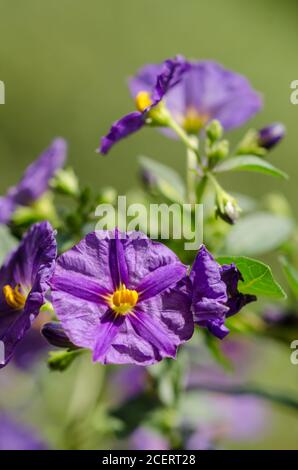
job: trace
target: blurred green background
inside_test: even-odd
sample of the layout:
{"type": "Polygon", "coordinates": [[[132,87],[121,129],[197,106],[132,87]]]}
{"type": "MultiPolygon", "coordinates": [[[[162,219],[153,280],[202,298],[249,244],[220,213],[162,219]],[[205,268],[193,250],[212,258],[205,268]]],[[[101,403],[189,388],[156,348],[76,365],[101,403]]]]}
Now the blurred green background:
{"type": "MultiPolygon", "coordinates": [[[[271,161],[291,175],[289,182],[248,174],[227,177],[225,186],[234,191],[246,191],[259,197],[269,191],[280,190],[288,197],[296,213],[298,159],[296,143],[298,108],[290,103],[290,82],[298,77],[297,51],[298,37],[297,21],[298,3],[294,0],[252,0],[248,2],[236,0],[204,2],[199,0],[83,0],[26,0],[1,0],[1,26],[0,30],[1,58],[0,78],[6,85],[6,104],[0,107],[0,153],[1,157],[0,194],[19,178],[27,164],[45,148],[54,136],[61,135],[69,141],[70,149],[69,159],[83,182],[99,188],[103,185],[113,185],[123,192],[137,181],[137,155],[142,153],[167,163],[183,172],[185,163],[182,146],[149,129],[142,132],[116,146],[107,158],[94,153],[101,136],[107,131],[112,121],[134,108],[124,80],[145,63],[161,61],[180,52],[188,58],[213,59],[236,71],[246,75],[256,89],[263,93],[265,108],[250,124],[259,127],[276,120],[284,122],[288,132],[287,138],[270,156],[271,161]]],[[[280,388],[297,392],[297,367],[291,366],[288,352],[269,345],[262,348],[262,359],[254,375],[280,388]]],[[[276,423],[270,439],[260,445],[272,447],[297,448],[298,421],[296,416],[282,410],[275,410],[276,423]]],[[[235,141],[240,135],[236,130],[231,136],[235,141]]]]}

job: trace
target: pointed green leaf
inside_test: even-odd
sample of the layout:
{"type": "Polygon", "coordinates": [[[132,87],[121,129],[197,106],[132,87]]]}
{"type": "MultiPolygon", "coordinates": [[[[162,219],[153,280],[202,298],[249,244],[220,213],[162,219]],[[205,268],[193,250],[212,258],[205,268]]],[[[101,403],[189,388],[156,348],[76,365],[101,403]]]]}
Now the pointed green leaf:
{"type": "Polygon", "coordinates": [[[286,294],[282,288],[274,278],[270,267],[263,262],[243,256],[222,256],[216,259],[221,265],[226,264],[235,263],[241,274],[244,280],[239,282],[239,291],[245,294],[249,294],[268,297],[274,299],[282,299],[286,298],[286,294]]]}
{"type": "Polygon", "coordinates": [[[288,175],[284,172],[275,167],[264,159],[256,156],[248,155],[246,156],[239,156],[230,158],[216,166],[214,169],[214,172],[242,171],[250,171],[257,172],[286,179],[288,179],[288,175]]]}
{"type": "Polygon", "coordinates": [[[289,239],[294,229],[294,223],[290,218],[267,212],[257,212],[242,217],[231,229],[227,234],[222,251],[226,252],[233,255],[242,255],[253,256],[269,252],[276,249],[289,239]]]}

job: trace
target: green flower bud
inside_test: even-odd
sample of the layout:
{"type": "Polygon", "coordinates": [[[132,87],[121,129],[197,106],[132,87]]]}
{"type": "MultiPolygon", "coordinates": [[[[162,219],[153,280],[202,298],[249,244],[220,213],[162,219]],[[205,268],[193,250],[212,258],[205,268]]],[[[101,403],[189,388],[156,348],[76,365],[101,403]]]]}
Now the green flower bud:
{"type": "Polygon", "coordinates": [[[208,154],[208,157],[213,159],[217,161],[226,157],[229,153],[229,141],[225,140],[223,140],[219,142],[214,144],[210,150],[208,154]]]}
{"type": "Polygon", "coordinates": [[[234,224],[239,217],[241,212],[241,209],[236,201],[237,200],[223,190],[217,192],[216,199],[216,216],[218,216],[226,222],[230,224],[234,224]]]}
{"type": "Polygon", "coordinates": [[[222,138],[223,134],[223,128],[221,124],[218,120],[212,120],[208,125],[206,128],[206,133],[211,142],[214,142],[222,138]]]}
{"type": "Polygon", "coordinates": [[[52,189],[61,194],[71,196],[77,196],[79,193],[79,184],[77,176],[72,168],[68,168],[66,169],[62,169],[58,170],[54,177],[51,181],[50,185],[52,189]]]}

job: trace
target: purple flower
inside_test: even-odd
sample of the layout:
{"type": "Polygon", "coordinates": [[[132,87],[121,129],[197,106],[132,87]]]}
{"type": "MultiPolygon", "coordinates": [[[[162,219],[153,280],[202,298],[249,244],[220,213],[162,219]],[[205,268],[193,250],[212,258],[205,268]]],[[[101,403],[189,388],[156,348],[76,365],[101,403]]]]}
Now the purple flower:
{"type": "Polygon", "coordinates": [[[191,270],[190,277],[192,284],[192,306],[195,323],[202,327],[206,327],[212,334],[221,339],[222,339],[230,332],[224,324],[226,318],[237,313],[243,307],[248,303],[257,300],[255,296],[241,294],[238,290],[238,283],[241,279],[241,274],[234,264],[221,266],[217,263],[207,249],[202,245],[197,255],[191,270]]]}
{"type": "Polygon", "coordinates": [[[0,197],[0,223],[8,223],[11,219],[12,214],[18,206],[26,206],[30,205],[44,194],[48,190],[50,181],[54,176],[57,170],[63,167],[66,159],[67,147],[65,140],[61,138],[56,138],[51,144],[39,157],[39,158],[28,167],[20,181],[16,186],[10,188],[5,196],[0,197]]]}
{"type": "Polygon", "coordinates": [[[258,131],[258,145],[269,150],[279,143],[280,139],[281,141],[285,134],[285,128],[283,124],[279,123],[275,123],[263,128],[258,131]]]}
{"type": "Polygon", "coordinates": [[[46,446],[44,442],[38,437],[36,432],[26,425],[22,424],[15,420],[15,418],[7,414],[1,413],[0,416],[0,450],[45,450],[46,446]]]}
{"type": "Polygon", "coordinates": [[[178,83],[189,66],[186,62],[184,58],[180,56],[176,56],[173,60],[167,60],[160,65],[158,72],[154,76],[153,82],[150,90],[142,88],[136,95],[135,98],[138,111],[133,112],[128,114],[113,124],[108,134],[102,138],[99,151],[103,154],[107,154],[111,147],[120,140],[137,131],[145,125],[148,118],[152,118],[161,125],[163,125],[162,113],[158,112],[157,107],[165,95],[178,83]]]}
{"type": "Polygon", "coordinates": [[[140,426],[142,427],[137,428],[130,437],[129,442],[129,448],[132,450],[170,450],[170,445],[167,439],[158,432],[145,426],[140,426]]]}
{"type": "Polygon", "coordinates": [[[159,361],[165,357],[175,357],[178,346],[192,336],[194,327],[190,309],[190,300],[185,290],[184,281],[187,269],[170,249],[159,243],[151,241],[143,233],[133,232],[124,235],[117,230],[109,232],[100,231],[88,234],[79,244],[58,258],[53,278],[51,283],[53,303],[56,312],[68,337],[77,346],[93,350],[93,360],[105,363],[150,365],[159,361]]]}
{"type": "Polygon", "coordinates": [[[134,365],[129,365],[125,366],[120,366],[113,371],[110,377],[109,384],[108,388],[109,396],[115,396],[117,404],[124,403],[129,400],[134,398],[144,392],[149,385],[150,381],[150,376],[145,368],[134,365]]]}
{"type": "Polygon", "coordinates": [[[48,221],[33,225],[26,234],[18,247],[8,258],[0,270],[0,341],[4,342],[5,361],[0,367],[6,365],[11,358],[18,343],[24,336],[35,318],[44,302],[46,293],[49,286],[49,280],[53,271],[56,255],[56,243],[53,230],[48,221]]]}
{"type": "MultiPolygon", "coordinates": [[[[166,106],[179,124],[189,133],[196,134],[211,120],[218,119],[226,131],[242,125],[251,118],[260,110],[262,103],[260,96],[252,88],[247,79],[243,76],[226,69],[218,63],[211,61],[189,61],[180,81],[166,93],[166,106]]],[[[152,93],[158,75],[161,71],[162,65],[145,65],[130,82],[130,89],[134,98],[142,92],[152,93]]],[[[167,128],[166,131],[167,135],[171,133],[167,128]]]]}

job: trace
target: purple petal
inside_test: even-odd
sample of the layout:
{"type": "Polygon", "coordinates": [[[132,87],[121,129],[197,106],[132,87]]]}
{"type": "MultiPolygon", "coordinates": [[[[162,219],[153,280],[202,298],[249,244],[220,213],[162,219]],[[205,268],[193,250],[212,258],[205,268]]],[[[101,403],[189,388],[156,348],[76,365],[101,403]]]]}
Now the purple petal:
{"type": "Polygon", "coordinates": [[[221,278],[225,283],[227,287],[228,299],[226,304],[229,309],[227,316],[231,316],[237,313],[246,305],[251,302],[256,301],[256,296],[247,294],[243,294],[238,291],[238,283],[242,278],[241,273],[234,264],[229,265],[225,265],[221,267],[221,278]]]}
{"type": "Polygon", "coordinates": [[[140,284],[146,276],[155,271],[161,267],[172,264],[180,263],[179,259],[171,250],[161,243],[150,240],[147,236],[140,232],[135,236],[128,236],[125,242],[124,250],[129,280],[129,289],[137,289],[140,284]]]}
{"type": "Polygon", "coordinates": [[[6,224],[10,221],[11,217],[14,212],[16,208],[16,205],[12,197],[8,194],[7,196],[1,197],[0,198],[0,223],[2,224],[6,224]]]}
{"type": "Polygon", "coordinates": [[[135,309],[135,314],[129,316],[129,320],[138,335],[143,338],[165,356],[174,358],[176,355],[176,348],[169,336],[167,330],[165,330],[162,323],[154,315],[150,316],[139,308],[137,312],[135,309]]]}
{"type": "Polygon", "coordinates": [[[71,276],[65,275],[65,271],[59,268],[59,265],[55,271],[55,275],[52,280],[51,285],[52,289],[62,291],[84,300],[95,303],[95,304],[102,303],[107,304],[103,297],[109,294],[109,291],[104,287],[100,285],[98,281],[87,276],[83,274],[72,272],[71,276]]]}
{"type": "Polygon", "coordinates": [[[158,432],[152,429],[142,426],[137,428],[130,437],[129,442],[129,448],[132,450],[170,450],[170,446],[168,440],[158,432]]]}
{"type": "Polygon", "coordinates": [[[138,130],[145,125],[145,114],[137,111],[126,115],[117,121],[113,124],[108,134],[101,139],[101,143],[100,147],[98,151],[103,154],[107,154],[113,145],[124,138],[134,133],[138,130]]]}
{"type": "Polygon", "coordinates": [[[162,68],[161,73],[157,77],[156,82],[153,93],[152,100],[155,103],[161,100],[166,94],[169,90],[173,88],[181,81],[185,74],[190,68],[190,64],[185,61],[184,57],[180,56],[177,56],[173,59],[169,59],[164,62],[162,68]]]}
{"type": "Polygon", "coordinates": [[[82,276],[82,280],[88,278],[93,282],[91,290],[95,289],[95,293],[99,292],[99,288],[103,292],[113,293],[114,287],[111,277],[110,266],[110,248],[111,238],[115,238],[114,232],[100,232],[93,232],[89,234],[78,244],[58,258],[55,272],[52,281],[54,287],[56,280],[56,276],[62,277],[70,280],[74,277],[74,285],[77,280],[78,276],[82,276]]]}
{"type": "Polygon", "coordinates": [[[180,263],[174,263],[167,265],[161,267],[148,274],[141,282],[136,289],[139,293],[139,301],[147,300],[153,297],[169,288],[173,286],[184,277],[186,276],[187,268],[179,262],[180,263]]]}
{"type": "Polygon", "coordinates": [[[47,446],[46,446],[45,442],[42,441],[37,432],[26,425],[17,421],[15,417],[2,413],[0,415],[0,451],[11,450],[45,450],[47,446]]]}
{"type": "Polygon", "coordinates": [[[153,91],[157,81],[157,77],[162,73],[163,63],[158,64],[149,64],[145,66],[138,70],[137,74],[129,79],[129,89],[134,99],[140,91],[146,91],[151,94],[153,91]]]}
{"type": "Polygon", "coordinates": [[[114,240],[112,237],[110,244],[110,252],[109,261],[112,280],[114,285],[114,289],[117,289],[122,284],[128,285],[128,271],[124,253],[124,249],[122,241],[119,237],[119,230],[116,228],[114,232],[114,240]]]}
{"type": "Polygon", "coordinates": [[[223,303],[227,301],[227,291],[226,286],[221,277],[221,267],[214,259],[203,244],[200,248],[195,260],[190,274],[190,278],[193,284],[193,303],[195,304],[204,298],[216,300],[223,303]]]}
{"type": "Polygon", "coordinates": [[[40,197],[45,192],[48,190],[50,181],[54,176],[58,169],[62,168],[64,166],[67,154],[67,145],[65,140],[61,138],[56,138],[51,144],[48,149],[45,150],[38,159],[31,164],[27,169],[18,185],[10,190],[11,195],[15,204],[22,205],[29,205],[40,197]]]}
{"type": "Polygon", "coordinates": [[[119,330],[125,319],[125,317],[120,315],[116,316],[114,312],[110,310],[108,310],[105,315],[102,316],[100,323],[95,333],[96,335],[96,339],[95,346],[93,352],[93,361],[99,361],[103,359],[103,363],[105,362],[103,358],[108,350],[111,346],[119,331],[119,330]]]}
{"type": "Polygon", "coordinates": [[[206,322],[206,326],[211,333],[215,336],[220,339],[224,339],[229,333],[229,329],[224,325],[224,321],[220,320],[214,320],[206,322]]]}

